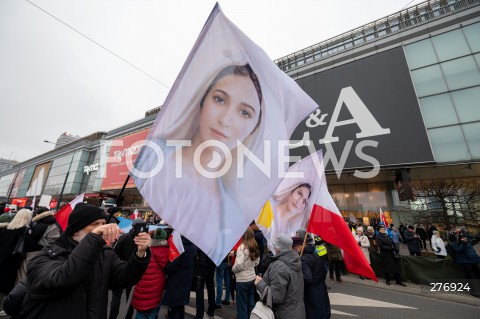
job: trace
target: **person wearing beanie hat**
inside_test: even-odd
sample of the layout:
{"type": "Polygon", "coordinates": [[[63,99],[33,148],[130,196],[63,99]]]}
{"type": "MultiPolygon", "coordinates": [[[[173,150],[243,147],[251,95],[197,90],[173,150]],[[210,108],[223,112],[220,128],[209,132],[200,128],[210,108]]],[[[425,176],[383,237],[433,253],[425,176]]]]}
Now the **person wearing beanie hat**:
{"type": "Polygon", "coordinates": [[[307,233],[305,228],[301,228],[297,230],[296,231],[296,237],[299,237],[303,239],[306,235],[307,233]]]}
{"type": "Polygon", "coordinates": [[[331,311],[330,302],[327,289],[328,289],[325,281],[328,267],[326,264],[326,255],[319,256],[317,253],[314,245],[306,244],[301,257],[302,269],[304,280],[304,300],[306,316],[305,319],[326,319],[331,317],[331,311]]]}
{"type": "Polygon", "coordinates": [[[166,281],[165,267],[168,262],[169,249],[167,241],[167,234],[162,228],[157,228],[153,234],[153,238],[150,249],[151,251],[152,257],[145,273],[142,278],[135,287],[132,300],[132,306],[137,312],[136,318],[157,318],[160,310],[160,305],[161,299],[164,293],[166,281]]]}
{"type": "Polygon", "coordinates": [[[292,240],[292,249],[293,249],[299,253],[300,253],[303,245],[303,238],[302,238],[295,236],[291,238],[292,240]]]}
{"type": "Polygon", "coordinates": [[[89,225],[94,222],[98,220],[104,220],[106,223],[106,216],[104,212],[100,207],[93,205],[85,203],[78,203],[70,214],[68,218],[68,222],[66,230],[67,234],[72,235],[76,233],[89,225]]]}
{"type": "Polygon", "coordinates": [[[121,231],[116,223],[106,224],[106,216],[101,208],[90,204],[78,203],[69,215],[67,228],[55,241],[29,262],[28,267],[28,284],[29,294],[25,297],[19,317],[28,319],[39,318],[62,318],[68,313],[69,318],[77,319],[92,318],[107,318],[107,302],[110,289],[118,289],[137,284],[150,263],[150,236],[146,233],[140,233],[135,239],[136,251],[127,261],[121,261],[109,245],[117,240],[121,231]],[[38,306],[38,301],[30,296],[42,296],[42,307],[38,306]]]}
{"type": "MultiPolygon", "coordinates": [[[[360,226],[356,228],[356,232],[354,235],[354,237],[361,250],[369,264],[371,264],[369,251],[370,243],[370,242],[367,236],[365,236],[363,231],[363,227],[360,226]]],[[[364,280],[365,278],[364,277],[360,275],[360,279],[364,280]]]]}
{"type": "Polygon", "coordinates": [[[400,265],[400,257],[399,252],[394,242],[388,235],[386,231],[385,227],[379,227],[379,233],[376,237],[376,242],[379,248],[381,257],[381,262],[382,268],[384,272],[384,276],[387,285],[391,285],[390,284],[391,275],[393,274],[397,284],[405,287],[406,285],[403,281],[400,275],[401,268],[400,265]]]}
{"type": "Polygon", "coordinates": [[[301,319],[305,318],[304,290],[304,281],[301,262],[299,254],[291,249],[293,242],[292,238],[284,234],[277,234],[271,239],[275,254],[263,277],[256,276],[255,284],[260,295],[269,287],[273,300],[273,306],[276,310],[276,319],[301,319]]]}
{"type": "Polygon", "coordinates": [[[414,226],[410,225],[408,225],[407,229],[404,233],[404,241],[407,245],[409,252],[411,256],[421,256],[421,252],[422,246],[421,241],[419,237],[415,232],[414,230],[414,226]]]}

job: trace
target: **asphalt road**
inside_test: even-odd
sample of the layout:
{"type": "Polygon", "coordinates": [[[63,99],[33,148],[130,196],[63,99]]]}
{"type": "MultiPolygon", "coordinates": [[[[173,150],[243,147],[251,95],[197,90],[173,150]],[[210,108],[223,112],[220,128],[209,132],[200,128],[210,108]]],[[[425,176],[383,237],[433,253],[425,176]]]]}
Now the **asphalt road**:
{"type": "MultiPolygon", "coordinates": [[[[331,287],[329,293],[332,311],[332,319],[364,318],[367,319],[434,319],[458,319],[479,318],[480,310],[480,298],[477,306],[464,304],[450,301],[446,301],[428,297],[374,287],[365,286],[345,282],[341,283],[329,284],[331,287]]],[[[235,318],[235,304],[228,306],[222,306],[222,309],[215,312],[216,319],[231,319],[235,318]]],[[[195,314],[195,294],[191,293],[190,303],[186,307],[186,318],[194,318],[195,314]]],[[[158,318],[162,319],[166,318],[166,308],[162,307],[158,318]]],[[[121,314],[125,309],[125,303],[122,299],[121,314]]],[[[205,299],[205,310],[207,307],[207,302],[205,299]]],[[[118,319],[123,318],[119,315],[118,319]]],[[[10,318],[7,316],[2,318],[10,318]]]]}
{"type": "MultiPolygon", "coordinates": [[[[364,318],[367,319],[434,319],[457,319],[479,318],[480,310],[480,298],[478,306],[469,305],[427,297],[373,287],[362,286],[345,282],[343,283],[328,284],[331,286],[329,293],[332,311],[332,319],[364,318]]],[[[222,309],[215,312],[216,319],[231,319],[235,318],[235,307],[233,304],[229,306],[222,306],[222,309]]],[[[195,294],[191,293],[190,303],[186,308],[186,318],[194,318],[195,312],[195,294]]],[[[162,307],[159,318],[161,319],[165,318],[166,309],[162,307]]],[[[207,307],[207,303],[205,299],[205,310],[207,307]]]]}

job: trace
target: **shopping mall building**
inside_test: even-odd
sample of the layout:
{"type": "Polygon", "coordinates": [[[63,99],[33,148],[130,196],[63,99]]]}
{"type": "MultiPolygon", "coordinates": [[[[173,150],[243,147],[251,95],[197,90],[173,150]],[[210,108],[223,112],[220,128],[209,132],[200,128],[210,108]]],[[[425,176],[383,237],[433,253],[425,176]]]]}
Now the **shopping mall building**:
{"type": "MultiPolygon", "coordinates": [[[[306,141],[323,150],[329,187],[344,217],[370,223],[372,218],[378,217],[380,206],[392,222],[398,223],[415,203],[410,185],[416,181],[439,179],[460,179],[480,176],[480,0],[428,1],[382,18],[274,61],[285,72],[292,77],[321,107],[301,123],[292,136],[292,140],[298,141],[292,148],[293,155],[307,155],[306,141]]],[[[34,196],[43,196],[43,202],[54,207],[63,189],[62,201],[67,202],[79,193],[85,193],[88,201],[99,204],[118,195],[128,173],[126,159],[135,159],[140,146],[133,143],[145,138],[159,110],[156,108],[146,113],[144,118],[107,132],[97,132],[16,165],[0,175],[0,201],[16,202],[26,205],[30,204],[34,196]],[[107,156],[115,160],[106,163],[107,156]]],[[[128,182],[122,201],[123,206],[148,208],[133,183],[128,182]]]]}

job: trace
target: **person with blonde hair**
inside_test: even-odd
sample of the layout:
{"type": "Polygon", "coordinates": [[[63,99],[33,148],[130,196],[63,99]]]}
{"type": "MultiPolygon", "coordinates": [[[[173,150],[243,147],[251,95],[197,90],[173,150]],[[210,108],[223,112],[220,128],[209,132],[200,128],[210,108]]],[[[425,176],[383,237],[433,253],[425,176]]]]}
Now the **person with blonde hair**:
{"type": "Polygon", "coordinates": [[[7,225],[0,232],[0,302],[14,287],[17,274],[19,268],[22,260],[22,256],[11,255],[15,248],[21,237],[24,236],[32,219],[32,212],[27,209],[21,209],[7,225]]]}
{"type": "Polygon", "coordinates": [[[237,319],[246,319],[250,317],[250,314],[254,307],[254,290],[255,288],[254,283],[256,275],[255,272],[255,267],[259,264],[260,258],[259,259],[260,254],[257,243],[254,237],[254,231],[249,226],[243,235],[241,245],[237,248],[235,263],[232,269],[236,276],[236,297],[237,319]]]}

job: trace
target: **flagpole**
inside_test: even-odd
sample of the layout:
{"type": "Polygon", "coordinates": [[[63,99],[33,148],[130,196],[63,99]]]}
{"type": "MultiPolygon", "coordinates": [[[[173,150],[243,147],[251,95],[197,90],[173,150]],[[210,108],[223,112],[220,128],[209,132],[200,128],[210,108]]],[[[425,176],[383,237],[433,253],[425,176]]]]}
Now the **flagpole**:
{"type": "Polygon", "coordinates": [[[305,235],[303,241],[301,250],[300,254],[300,258],[303,254],[303,252],[306,244],[306,240],[308,235],[308,233],[306,230],[305,235]]]}
{"type": "Polygon", "coordinates": [[[73,164],[73,160],[76,154],[72,153],[72,157],[70,162],[69,167],[66,174],[62,188],[58,200],[55,210],[58,211],[62,200],[63,194],[66,184],[67,180],[69,176],[69,172],[71,168],[72,162],[73,164]]]}
{"type": "Polygon", "coordinates": [[[121,197],[123,193],[130,178],[130,175],[127,175],[127,177],[118,196],[115,200],[115,201],[113,205],[112,209],[107,218],[107,224],[109,223],[112,217],[115,212],[115,208],[119,198],[121,197]]]}

